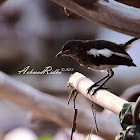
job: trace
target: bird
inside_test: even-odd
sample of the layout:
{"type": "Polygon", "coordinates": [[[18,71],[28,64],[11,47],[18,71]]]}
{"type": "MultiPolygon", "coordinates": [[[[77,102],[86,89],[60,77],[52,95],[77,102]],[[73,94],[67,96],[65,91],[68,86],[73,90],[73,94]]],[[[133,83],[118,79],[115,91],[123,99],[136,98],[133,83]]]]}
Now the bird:
{"type": "Polygon", "coordinates": [[[95,87],[97,88],[93,91],[92,95],[93,95],[100,89],[104,89],[104,87],[105,83],[111,79],[113,77],[114,73],[112,69],[117,67],[121,65],[124,65],[129,67],[132,66],[136,67],[136,66],[133,62],[132,58],[130,56],[127,51],[140,39],[135,37],[123,44],[118,44],[110,41],[104,40],[70,40],[66,42],[63,46],[61,51],[56,55],[56,57],[65,56],[69,56],[76,60],[81,66],[84,66],[89,69],[99,71],[107,71],[107,75],[96,82],[87,89],[88,93],[95,87]],[[102,85],[101,83],[102,81],[102,85]],[[100,86],[99,84],[100,82],[100,86]]]}

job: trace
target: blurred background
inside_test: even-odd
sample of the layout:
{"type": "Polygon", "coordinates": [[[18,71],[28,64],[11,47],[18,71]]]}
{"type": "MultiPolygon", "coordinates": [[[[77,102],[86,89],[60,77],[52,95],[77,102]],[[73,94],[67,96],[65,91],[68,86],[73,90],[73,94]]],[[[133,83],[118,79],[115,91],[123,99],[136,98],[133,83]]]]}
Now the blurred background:
{"type": "MultiPolygon", "coordinates": [[[[64,43],[69,40],[76,39],[90,40],[91,39],[102,39],[111,41],[115,42],[119,44],[127,41],[133,37],[119,33],[109,30],[91,22],[79,17],[74,19],[69,19],[65,13],[63,8],[54,3],[49,0],[9,0],[0,7],[0,69],[7,74],[18,80],[28,84],[46,93],[62,98],[68,99],[68,95],[66,84],[71,74],[78,71],[88,77],[94,81],[98,80],[106,74],[89,70],[83,67],[79,66],[79,64],[70,58],[67,57],[55,58],[55,56],[61,49],[64,43]],[[60,75],[46,75],[28,75],[18,74],[18,71],[21,70],[28,66],[29,66],[37,71],[41,71],[47,66],[52,66],[54,70],[58,68],[74,68],[74,70],[69,72],[64,72],[60,75]]],[[[17,129],[17,131],[23,131],[26,127],[26,131],[30,133],[34,139],[28,139],[31,140],[36,140],[38,137],[47,136],[48,139],[52,137],[57,140],[61,138],[55,138],[59,135],[60,127],[52,122],[47,122],[42,120],[35,123],[29,123],[31,116],[31,112],[26,112],[22,110],[15,105],[7,101],[1,100],[0,103],[0,140],[3,140],[4,136],[6,140],[13,140],[5,137],[8,133],[17,129]]],[[[109,81],[107,85],[113,93],[119,96],[128,88],[132,86],[136,85],[140,83],[140,68],[139,70],[140,62],[139,54],[140,50],[140,43],[137,43],[135,47],[129,53],[137,67],[130,67],[120,66],[114,70],[115,74],[113,78],[109,81]]]]}

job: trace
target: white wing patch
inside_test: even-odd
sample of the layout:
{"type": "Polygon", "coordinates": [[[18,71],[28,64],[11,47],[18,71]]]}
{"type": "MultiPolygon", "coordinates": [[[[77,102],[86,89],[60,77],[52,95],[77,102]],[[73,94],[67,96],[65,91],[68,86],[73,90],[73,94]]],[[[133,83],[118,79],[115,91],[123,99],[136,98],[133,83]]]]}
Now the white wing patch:
{"type": "Polygon", "coordinates": [[[99,57],[101,55],[107,57],[107,58],[113,55],[113,54],[117,56],[124,57],[131,60],[133,59],[129,58],[131,57],[125,54],[120,53],[111,51],[111,50],[104,48],[106,49],[99,49],[101,50],[93,49],[89,49],[91,50],[87,51],[87,54],[92,55],[95,57],[99,57]]]}
{"type": "Polygon", "coordinates": [[[108,57],[112,56],[113,52],[108,49],[100,49],[102,50],[98,50],[98,53],[103,56],[108,57]]]}

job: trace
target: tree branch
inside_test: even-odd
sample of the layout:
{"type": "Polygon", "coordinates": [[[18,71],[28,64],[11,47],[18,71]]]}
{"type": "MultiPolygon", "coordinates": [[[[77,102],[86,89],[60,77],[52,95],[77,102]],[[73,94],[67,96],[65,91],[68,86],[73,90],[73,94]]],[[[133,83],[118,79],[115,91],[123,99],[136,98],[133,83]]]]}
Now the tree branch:
{"type": "MultiPolygon", "coordinates": [[[[44,119],[49,120],[58,124],[63,127],[67,127],[71,128],[72,126],[72,120],[74,111],[73,106],[68,106],[70,107],[66,108],[67,101],[58,98],[44,93],[37,90],[23,83],[17,81],[11,78],[5,74],[1,72],[0,73],[0,98],[10,101],[25,110],[30,111],[36,116],[37,116],[41,119],[44,119]]],[[[106,110],[105,112],[101,113],[97,113],[97,117],[96,117],[98,125],[98,129],[100,130],[100,136],[104,137],[104,138],[109,140],[114,139],[115,135],[119,132],[120,126],[115,119],[115,116],[112,117],[113,114],[110,116],[106,110]],[[109,124],[111,124],[111,127],[109,127],[109,124]],[[113,131],[112,129],[113,126],[113,131]]],[[[77,126],[77,130],[80,132],[89,132],[89,129],[92,123],[93,125],[93,117],[91,111],[76,104],[77,109],[78,107],[77,126]]],[[[92,132],[96,134],[96,131],[95,130],[92,132]]]]}
{"type": "Polygon", "coordinates": [[[70,10],[84,18],[97,23],[115,31],[119,32],[133,36],[138,37],[140,37],[140,14],[137,13],[140,13],[140,9],[128,6],[120,3],[113,0],[109,0],[109,2],[108,2],[104,0],[63,0],[51,0],[62,6],[70,10]]]}
{"type": "Polygon", "coordinates": [[[94,94],[96,95],[91,96],[90,94],[87,94],[87,90],[90,86],[94,84],[91,80],[87,78],[83,75],[77,72],[75,73],[71,76],[69,80],[69,84],[73,87],[78,90],[79,93],[81,93],[92,101],[105,108],[117,114],[119,114],[122,109],[124,104],[128,102],[111,93],[105,90],[96,91],[98,92],[94,94]]]}

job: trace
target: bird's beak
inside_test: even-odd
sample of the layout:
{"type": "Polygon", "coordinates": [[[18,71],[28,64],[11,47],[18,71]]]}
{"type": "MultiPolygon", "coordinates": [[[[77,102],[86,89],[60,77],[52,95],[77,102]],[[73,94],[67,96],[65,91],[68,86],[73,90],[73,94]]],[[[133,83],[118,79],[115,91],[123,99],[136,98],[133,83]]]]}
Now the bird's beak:
{"type": "Polygon", "coordinates": [[[65,52],[60,51],[56,56],[57,57],[61,56],[67,52],[71,51],[69,49],[67,50],[63,51],[65,52]]]}
{"type": "Polygon", "coordinates": [[[55,56],[58,57],[63,55],[63,52],[61,51],[55,56]]]}

